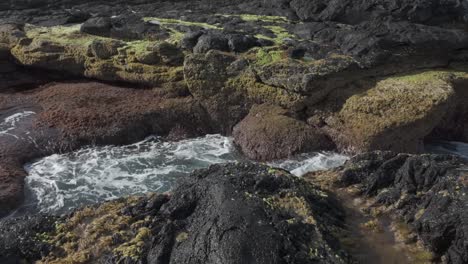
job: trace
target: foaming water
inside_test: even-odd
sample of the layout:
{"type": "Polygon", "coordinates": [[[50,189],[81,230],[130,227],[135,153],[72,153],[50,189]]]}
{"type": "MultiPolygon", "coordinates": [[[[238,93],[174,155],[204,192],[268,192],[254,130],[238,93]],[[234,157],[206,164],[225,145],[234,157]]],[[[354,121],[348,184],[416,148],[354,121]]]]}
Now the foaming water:
{"type": "Polygon", "coordinates": [[[12,132],[17,128],[17,127],[20,122],[24,119],[32,115],[36,114],[35,112],[31,111],[23,111],[11,115],[5,118],[4,119],[0,124],[0,136],[6,135],[9,136],[17,138],[19,137],[12,132]]]}
{"type": "Polygon", "coordinates": [[[302,176],[307,173],[314,171],[325,170],[333,168],[338,167],[344,164],[350,157],[343,155],[331,152],[324,152],[322,153],[316,153],[302,154],[297,156],[292,159],[285,160],[273,162],[269,163],[269,165],[276,167],[282,168],[289,171],[293,174],[297,176],[302,176]]]}
{"type": "MultiPolygon", "coordinates": [[[[205,168],[213,164],[230,162],[245,161],[244,157],[237,153],[230,138],[219,135],[208,135],[203,137],[175,142],[163,141],[155,137],[151,137],[139,143],[123,146],[92,147],[65,154],[55,154],[36,161],[25,166],[29,175],[26,179],[26,203],[13,215],[27,214],[40,212],[55,213],[64,213],[82,205],[91,204],[124,196],[152,192],[169,192],[179,177],[189,174],[196,169],[205,168]]],[[[300,176],[310,171],[322,170],[340,166],[347,160],[346,156],[328,152],[326,153],[313,153],[300,155],[292,159],[270,163],[270,165],[283,168],[290,171],[294,174],[300,176]]]]}
{"type": "Polygon", "coordinates": [[[460,156],[466,159],[468,159],[468,143],[459,142],[453,141],[437,141],[435,142],[431,142],[425,145],[426,151],[431,153],[444,154],[448,154],[460,156]]]}

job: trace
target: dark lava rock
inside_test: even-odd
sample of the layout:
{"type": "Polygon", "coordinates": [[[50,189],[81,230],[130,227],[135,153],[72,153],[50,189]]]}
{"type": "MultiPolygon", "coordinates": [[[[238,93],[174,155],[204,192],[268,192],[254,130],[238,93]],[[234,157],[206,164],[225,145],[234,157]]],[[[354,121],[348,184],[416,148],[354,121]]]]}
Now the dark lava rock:
{"type": "Polygon", "coordinates": [[[167,65],[183,65],[184,59],[184,53],[179,48],[172,44],[165,42],[163,42],[156,45],[155,45],[154,49],[158,54],[160,57],[162,62],[167,65]]]}
{"type": "Polygon", "coordinates": [[[345,165],[340,177],[340,184],[347,186],[358,183],[363,193],[369,196],[376,196],[377,204],[395,208],[394,215],[399,216],[410,226],[412,232],[416,234],[427,248],[445,263],[462,264],[468,262],[468,164],[459,158],[447,155],[417,155],[398,154],[387,152],[374,152],[359,155],[353,158],[345,165]]]}
{"type": "Polygon", "coordinates": [[[259,45],[257,38],[251,36],[247,36],[239,34],[230,34],[228,37],[228,42],[229,48],[231,51],[238,52],[243,52],[248,50],[254,47],[259,45]]]}
{"type": "Polygon", "coordinates": [[[1,235],[0,252],[16,259],[36,260],[41,257],[39,253],[46,253],[41,260],[56,263],[62,263],[80,256],[82,261],[90,263],[244,263],[352,263],[342,250],[336,236],[342,228],[344,213],[341,207],[323,191],[284,171],[260,165],[241,163],[239,164],[215,165],[207,169],[196,171],[191,176],[183,178],[170,196],[154,195],[138,198],[127,198],[105,203],[96,207],[81,209],[59,221],[58,228],[51,231],[49,218],[36,217],[47,223],[39,228],[30,224],[30,220],[19,219],[0,225],[1,235]],[[54,242],[53,247],[31,240],[40,234],[54,242]],[[111,225],[116,228],[109,234],[107,230],[111,225]],[[20,239],[13,237],[18,231],[20,239]],[[113,241],[104,244],[99,241],[113,241]],[[101,226],[104,221],[110,224],[101,226]],[[81,246],[75,248],[72,243],[81,246]]]}
{"type": "Polygon", "coordinates": [[[38,215],[36,216],[30,216],[13,219],[0,220],[0,263],[5,264],[27,263],[31,263],[35,260],[39,259],[43,256],[48,253],[49,247],[45,240],[46,240],[45,234],[48,232],[52,232],[55,228],[55,221],[59,218],[51,216],[38,215]]]}
{"type": "Polygon", "coordinates": [[[204,34],[198,38],[198,41],[193,50],[194,53],[205,53],[209,51],[210,50],[229,51],[228,39],[224,35],[220,34],[204,34]]]}
{"type": "Polygon", "coordinates": [[[183,49],[192,50],[197,45],[198,41],[198,39],[205,33],[202,31],[191,31],[186,33],[185,33],[182,39],[180,44],[183,49]]]}
{"type": "Polygon", "coordinates": [[[87,20],[81,27],[81,32],[99,36],[103,36],[107,37],[110,36],[110,31],[112,27],[111,20],[109,17],[95,17],[87,20]]]}
{"type": "Polygon", "coordinates": [[[125,13],[118,16],[108,17],[94,17],[87,20],[81,27],[81,32],[99,36],[109,37],[127,40],[144,39],[160,39],[168,36],[166,32],[158,25],[143,21],[143,17],[133,14],[127,14],[125,13]]]}

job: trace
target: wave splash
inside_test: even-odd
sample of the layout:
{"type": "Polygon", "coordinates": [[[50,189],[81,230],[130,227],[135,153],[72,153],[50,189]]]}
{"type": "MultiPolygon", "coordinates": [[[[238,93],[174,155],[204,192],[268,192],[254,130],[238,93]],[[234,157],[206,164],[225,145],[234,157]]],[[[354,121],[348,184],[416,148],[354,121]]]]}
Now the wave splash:
{"type": "MultiPolygon", "coordinates": [[[[43,212],[52,213],[65,213],[77,207],[88,204],[92,204],[129,195],[141,194],[149,192],[165,192],[170,191],[178,177],[189,174],[196,169],[205,168],[213,164],[230,162],[245,161],[243,157],[237,153],[230,138],[219,135],[208,135],[203,137],[175,142],[163,141],[156,137],[151,137],[141,142],[125,146],[114,146],[92,147],[65,154],[55,154],[36,161],[25,166],[29,174],[26,178],[26,202],[20,211],[31,213],[43,212]]],[[[296,156],[297,158],[270,163],[269,165],[286,169],[299,176],[309,171],[320,170],[340,166],[347,160],[346,156],[333,153],[313,153],[296,156]]]]}
{"type": "Polygon", "coordinates": [[[13,133],[12,133],[17,127],[18,123],[22,121],[24,119],[32,115],[36,114],[35,112],[31,111],[22,111],[9,116],[5,118],[4,119],[0,124],[0,136],[8,135],[17,138],[19,137],[13,133]]]}

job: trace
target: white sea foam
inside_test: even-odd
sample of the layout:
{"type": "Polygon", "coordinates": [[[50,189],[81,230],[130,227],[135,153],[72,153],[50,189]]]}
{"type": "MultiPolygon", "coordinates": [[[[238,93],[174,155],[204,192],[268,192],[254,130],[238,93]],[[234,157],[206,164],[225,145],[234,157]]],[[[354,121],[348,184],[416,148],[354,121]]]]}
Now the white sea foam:
{"type": "Polygon", "coordinates": [[[178,176],[188,173],[197,168],[203,168],[215,163],[232,162],[236,160],[229,138],[216,135],[210,135],[205,137],[177,142],[165,142],[153,137],[132,145],[122,146],[111,146],[87,148],[66,154],[55,154],[26,165],[29,175],[26,179],[26,185],[30,195],[26,204],[37,204],[40,211],[47,212],[59,212],[85,204],[93,203],[132,194],[139,194],[149,192],[164,192],[170,190],[178,176]]]}
{"type": "MultiPolygon", "coordinates": [[[[124,146],[111,146],[87,148],[66,154],[56,154],[44,158],[25,166],[29,174],[26,180],[26,203],[21,210],[28,212],[43,212],[62,213],[85,204],[89,204],[133,194],[140,194],[148,192],[163,192],[170,191],[177,178],[191,172],[195,169],[204,168],[216,163],[236,162],[244,159],[235,150],[230,138],[217,135],[209,135],[204,137],[174,142],[168,142],[152,137],[135,144],[124,146]]],[[[307,172],[326,169],[342,165],[347,160],[346,156],[333,153],[312,153],[299,156],[293,159],[275,162],[270,165],[286,169],[299,176],[307,172]]]]}
{"type": "Polygon", "coordinates": [[[0,124],[0,136],[5,135],[11,136],[17,138],[17,136],[12,133],[11,132],[15,130],[17,126],[18,123],[25,118],[32,115],[36,114],[35,112],[31,111],[23,111],[14,114],[5,118],[0,124]]]}
{"type": "Polygon", "coordinates": [[[302,176],[309,172],[329,169],[341,166],[349,159],[349,157],[341,154],[330,152],[323,152],[321,153],[316,153],[302,154],[295,157],[291,159],[280,161],[270,163],[271,166],[279,167],[285,169],[289,171],[293,174],[297,176],[302,176]]]}

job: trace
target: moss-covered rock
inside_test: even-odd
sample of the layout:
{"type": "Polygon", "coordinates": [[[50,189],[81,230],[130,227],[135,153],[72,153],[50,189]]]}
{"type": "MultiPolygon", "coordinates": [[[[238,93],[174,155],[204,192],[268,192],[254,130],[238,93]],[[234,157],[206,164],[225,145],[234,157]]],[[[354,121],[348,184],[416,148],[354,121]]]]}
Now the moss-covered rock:
{"type": "Polygon", "coordinates": [[[255,74],[252,72],[247,71],[237,76],[229,78],[225,84],[226,90],[238,92],[243,95],[246,99],[248,101],[259,104],[264,103],[268,103],[280,106],[289,109],[299,110],[304,107],[304,104],[306,97],[299,94],[265,84],[257,80],[255,74]]]}
{"type": "Polygon", "coordinates": [[[342,121],[341,133],[342,137],[339,141],[343,148],[347,147],[354,151],[360,151],[380,149],[385,150],[392,150],[402,152],[417,152],[422,150],[422,140],[440,123],[442,118],[450,109],[455,96],[455,92],[448,75],[443,75],[429,72],[406,76],[388,78],[380,81],[372,88],[362,93],[351,96],[345,103],[339,113],[339,117],[342,121]]]}
{"type": "MultiPolygon", "coordinates": [[[[134,207],[143,200],[137,197],[130,197],[132,198],[122,199],[105,203],[96,207],[86,207],[73,213],[73,215],[62,222],[57,223],[54,231],[47,234],[45,238],[46,242],[54,246],[52,251],[38,263],[68,263],[72,264],[85,263],[95,263],[103,261],[106,258],[113,258],[115,262],[119,262],[126,258],[135,259],[141,258],[144,250],[148,247],[150,232],[147,226],[149,225],[149,218],[142,218],[133,216],[124,210],[134,207]]],[[[146,198],[151,200],[160,199],[164,200],[164,197],[153,197],[146,198]]]]}
{"type": "Polygon", "coordinates": [[[190,92],[195,96],[202,99],[215,95],[220,92],[229,76],[227,70],[228,66],[235,60],[235,56],[227,53],[212,50],[205,54],[195,54],[187,56],[187,57],[184,63],[184,77],[190,92]]]}
{"type": "Polygon", "coordinates": [[[89,49],[88,54],[95,57],[99,59],[108,59],[118,54],[118,48],[122,47],[124,45],[123,42],[114,40],[109,40],[105,41],[101,40],[98,39],[91,42],[90,46],[89,44],[89,49]]]}
{"type": "Polygon", "coordinates": [[[109,38],[94,36],[81,32],[78,26],[41,27],[31,26],[25,27],[25,32],[28,37],[21,40],[12,50],[13,55],[19,63],[23,65],[67,72],[77,75],[108,81],[122,81],[136,83],[151,86],[158,86],[170,82],[178,82],[183,80],[182,65],[184,54],[175,46],[166,42],[156,42],[148,40],[120,41],[109,38]]]}

